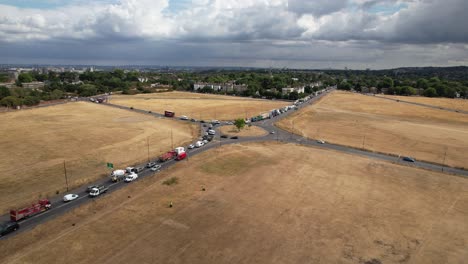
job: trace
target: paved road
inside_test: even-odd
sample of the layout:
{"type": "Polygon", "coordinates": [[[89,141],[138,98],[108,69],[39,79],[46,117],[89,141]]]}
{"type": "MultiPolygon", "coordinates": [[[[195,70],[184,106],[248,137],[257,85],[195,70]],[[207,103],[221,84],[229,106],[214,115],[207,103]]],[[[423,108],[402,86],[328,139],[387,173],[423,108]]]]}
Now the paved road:
{"type": "Polygon", "coordinates": [[[455,109],[437,106],[426,104],[408,101],[403,100],[399,99],[390,98],[381,96],[375,96],[367,94],[363,94],[369,96],[371,96],[377,98],[403,103],[415,105],[425,107],[441,110],[452,112],[460,113],[464,114],[468,114],[468,111],[459,110],[455,109]]]}
{"type": "MultiPolygon", "coordinates": [[[[258,137],[241,137],[238,139],[224,139],[220,137],[219,126],[214,127],[218,132],[212,142],[200,148],[188,150],[187,160],[177,161],[171,160],[161,164],[162,166],[161,170],[164,170],[178,162],[186,162],[193,156],[217,147],[228,144],[248,142],[276,141],[300,144],[310,146],[338,151],[350,154],[363,156],[369,158],[397,163],[403,165],[421,168],[436,171],[440,171],[468,177],[468,171],[419,161],[412,163],[401,161],[398,157],[390,155],[371,152],[340,145],[327,143],[323,144],[318,143],[317,140],[305,138],[291,133],[273,125],[281,119],[286,117],[296,111],[290,110],[282,115],[252,124],[262,128],[270,132],[274,131],[274,134],[258,137]]],[[[20,229],[16,232],[1,238],[0,239],[5,239],[19,233],[31,229],[40,224],[64,213],[83,204],[90,202],[101,197],[90,198],[85,191],[87,186],[71,190],[69,193],[75,193],[81,195],[77,200],[67,203],[62,203],[63,194],[51,198],[52,206],[50,210],[27,219],[20,222],[20,229]]],[[[113,192],[131,183],[119,182],[115,183],[111,183],[108,177],[95,182],[89,185],[103,184],[109,186],[108,192],[102,195],[109,195],[113,192]]],[[[103,104],[109,106],[150,115],[156,118],[167,118],[163,114],[155,113],[149,113],[148,111],[110,104],[103,104]]],[[[139,175],[139,179],[149,177],[158,177],[158,173],[145,168],[139,175]]],[[[313,98],[306,103],[299,105],[299,109],[317,101],[328,93],[324,93],[313,98]]],[[[9,218],[8,214],[0,217],[0,221],[7,221],[9,218]]],[[[201,133],[203,134],[207,128],[204,128],[200,122],[201,133]]],[[[138,164],[133,167],[144,167],[146,164],[138,164]]],[[[177,119],[171,118],[180,122],[190,122],[177,119]]]]}

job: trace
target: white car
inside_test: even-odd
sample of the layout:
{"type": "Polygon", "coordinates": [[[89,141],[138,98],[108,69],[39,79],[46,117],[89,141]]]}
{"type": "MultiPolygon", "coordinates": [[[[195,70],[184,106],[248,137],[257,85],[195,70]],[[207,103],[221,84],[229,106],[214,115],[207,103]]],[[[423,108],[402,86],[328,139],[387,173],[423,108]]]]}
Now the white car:
{"type": "Polygon", "coordinates": [[[325,144],[325,141],[323,140],[317,140],[317,143],[324,144],[325,144]]]}
{"type": "Polygon", "coordinates": [[[215,130],[208,130],[208,134],[211,135],[215,135],[216,134],[215,130]]]}
{"type": "Polygon", "coordinates": [[[151,171],[159,171],[161,169],[161,165],[156,165],[152,167],[151,166],[151,171]]]}
{"type": "Polygon", "coordinates": [[[131,182],[137,179],[138,178],[138,174],[134,173],[127,175],[125,179],[125,182],[131,182]]]}
{"type": "Polygon", "coordinates": [[[205,140],[202,141],[205,146],[208,142],[209,144],[209,141],[205,139],[205,140]]]}
{"type": "Polygon", "coordinates": [[[195,146],[194,144],[190,144],[188,147],[188,149],[192,149],[196,147],[195,146]]]}
{"type": "Polygon", "coordinates": [[[66,202],[72,201],[78,198],[80,196],[76,194],[68,194],[63,197],[63,201],[66,202]]]}
{"type": "Polygon", "coordinates": [[[190,119],[186,116],[181,116],[180,119],[183,120],[187,120],[190,119]]]}
{"type": "Polygon", "coordinates": [[[205,143],[201,141],[197,141],[195,145],[196,148],[199,148],[203,146],[204,144],[205,143]]]}

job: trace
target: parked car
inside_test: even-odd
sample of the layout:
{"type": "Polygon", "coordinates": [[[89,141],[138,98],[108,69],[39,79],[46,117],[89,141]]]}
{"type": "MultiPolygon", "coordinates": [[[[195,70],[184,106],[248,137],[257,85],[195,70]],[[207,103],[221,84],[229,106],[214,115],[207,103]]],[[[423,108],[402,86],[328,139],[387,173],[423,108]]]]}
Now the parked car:
{"type": "Polygon", "coordinates": [[[196,147],[195,146],[194,144],[190,144],[188,147],[188,149],[192,149],[196,147]]]}
{"type": "Polygon", "coordinates": [[[216,134],[215,130],[208,130],[208,134],[211,135],[215,135],[216,134]]]}
{"type": "Polygon", "coordinates": [[[325,141],[323,140],[317,140],[317,143],[321,144],[325,144],[325,141]]]}
{"type": "Polygon", "coordinates": [[[221,138],[228,138],[228,136],[226,135],[221,135],[221,138]]]}
{"type": "Polygon", "coordinates": [[[66,202],[72,201],[78,198],[80,196],[76,194],[68,194],[63,197],[63,201],[66,202]]]}
{"type": "Polygon", "coordinates": [[[154,172],[155,171],[159,171],[161,169],[161,165],[156,165],[152,167],[151,168],[150,170],[154,172]]]}
{"type": "Polygon", "coordinates": [[[193,122],[197,122],[197,120],[193,118],[190,120],[193,122]]]}
{"type": "Polygon", "coordinates": [[[275,131],[271,131],[270,134],[275,134],[275,131]]]}
{"type": "Polygon", "coordinates": [[[202,142],[205,144],[209,143],[210,142],[206,139],[205,138],[202,142]]]}
{"type": "Polygon", "coordinates": [[[183,120],[187,120],[190,119],[186,116],[181,116],[180,119],[183,120]]]}
{"type": "Polygon", "coordinates": [[[134,173],[127,175],[125,179],[125,182],[131,182],[137,179],[138,178],[138,174],[134,173]]]}
{"type": "Polygon", "coordinates": [[[158,163],[154,162],[151,162],[147,163],[146,167],[149,168],[150,168],[156,165],[158,163]]]}
{"type": "Polygon", "coordinates": [[[238,139],[238,136],[232,136],[231,139],[238,139]]]}
{"type": "Polygon", "coordinates": [[[204,146],[204,145],[203,141],[198,141],[195,143],[195,147],[197,148],[201,148],[200,147],[204,146]]]}
{"type": "Polygon", "coordinates": [[[17,230],[18,228],[19,230],[19,224],[15,222],[9,221],[11,222],[0,223],[0,236],[2,236],[7,235],[7,234],[17,230]]]}
{"type": "Polygon", "coordinates": [[[415,162],[415,159],[411,157],[405,156],[404,158],[403,156],[403,160],[409,162],[415,162]]]}

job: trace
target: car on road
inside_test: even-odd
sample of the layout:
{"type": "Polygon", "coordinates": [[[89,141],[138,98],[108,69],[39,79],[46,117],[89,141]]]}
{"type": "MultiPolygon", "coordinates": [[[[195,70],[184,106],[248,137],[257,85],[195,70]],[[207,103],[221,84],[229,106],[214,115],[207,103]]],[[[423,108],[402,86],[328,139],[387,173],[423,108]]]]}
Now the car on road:
{"type": "Polygon", "coordinates": [[[216,120],[212,120],[211,123],[215,125],[220,124],[220,121],[216,120]]]}
{"type": "Polygon", "coordinates": [[[317,143],[321,144],[325,144],[325,141],[323,140],[317,140],[317,143]]]}
{"type": "Polygon", "coordinates": [[[188,147],[188,149],[192,149],[196,147],[195,146],[194,144],[190,144],[188,147]]]}
{"type": "Polygon", "coordinates": [[[206,145],[206,144],[210,142],[206,139],[205,138],[202,142],[206,145]]]}
{"type": "Polygon", "coordinates": [[[193,118],[192,117],[191,122],[197,122],[197,120],[193,118]]]}
{"type": "Polygon", "coordinates": [[[150,168],[152,169],[149,170],[154,171],[159,171],[161,169],[161,165],[156,165],[150,168]]]}
{"type": "Polygon", "coordinates": [[[228,138],[228,136],[226,135],[221,135],[221,138],[228,138]]]}
{"type": "Polygon", "coordinates": [[[198,141],[195,143],[195,147],[197,148],[201,148],[200,147],[204,146],[204,145],[203,141],[198,141]]]}
{"type": "Polygon", "coordinates": [[[97,188],[99,186],[97,185],[90,185],[92,186],[88,186],[86,190],[87,193],[90,193],[93,188],[97,188]]]}
{"type": "Polygon", "coordinates": [[[150,168],[156,165],[158,163],[154,162],[150,162],[145,165],[147,166],[145,167],[150,168]]]}
{"type": "Polygon", "coordinates": [[[211,135],[215,135],[216,134],[215,130],[214,130],[210,129],[212,130],[208,130],[208,134],[211,135]]]}
{"type": "Polygon", "coordinates": [[[19,230],[19,224],[15,222],[6,222],[4,223],[0,223],[0,236],[2,236],[7,235],[7,234],[17,230],[18,228],[19,230]]]}
{"type": "Polygon", "coordinates": [[[182,116],[181,115],[180,120],[188,120],[190,119],[186,116],[182,116]]]}
{"type": "Polygon", "coordinates": [[[275,131],[271,131],[270,134],[275,134],[275,131]]]}
{"type": "Polygon", "coordinates": [[[125,182],[131,182],[137,179],[138,178],[138,174],[134,173],[127,175],[125,179],[125,182]]]}
{"type": "Polygon", "coordinates": [[[403,160],[409,162],[415,162],[415,159],[411,157],[405,156],[404,158],[403,156],[403,160]]]}
{"type": "Polygon", "coordinates": [[[232,136],[231,139],[238,139],[238,136],[232,136]]]}
{"type": "Polygon", "coordinates": [[[68,194],[63,197],[63,201],[66,202],[72,201],[78,198],[80,196],[76,194],[68,194]]]}

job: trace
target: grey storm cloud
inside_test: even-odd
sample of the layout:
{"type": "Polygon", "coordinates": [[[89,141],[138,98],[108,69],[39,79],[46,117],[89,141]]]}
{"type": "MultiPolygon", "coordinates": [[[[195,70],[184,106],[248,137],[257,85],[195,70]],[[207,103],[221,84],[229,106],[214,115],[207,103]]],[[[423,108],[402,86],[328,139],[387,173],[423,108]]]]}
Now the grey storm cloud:
{"type": "Polygon", "coordinates": [[[468,9],[468,1],[460,0],[327,0],[310,1],[290,0],[193,0],[188,8],[168,12],[169,0],[124,0],[109,3],[82,1],[79,6],[73,5],[47,10],[17,8],[0,4],[0,57],[3,63],[27,62],[101,64],[215,65],[293,67],[375,67],[382,68],[401,65],[456,65],[468,63],[468,19],[463,12],[468,9]],[[402,9],[391,13],[373,11],[372,7],[399,5],[403,4],[402,9]]]}

